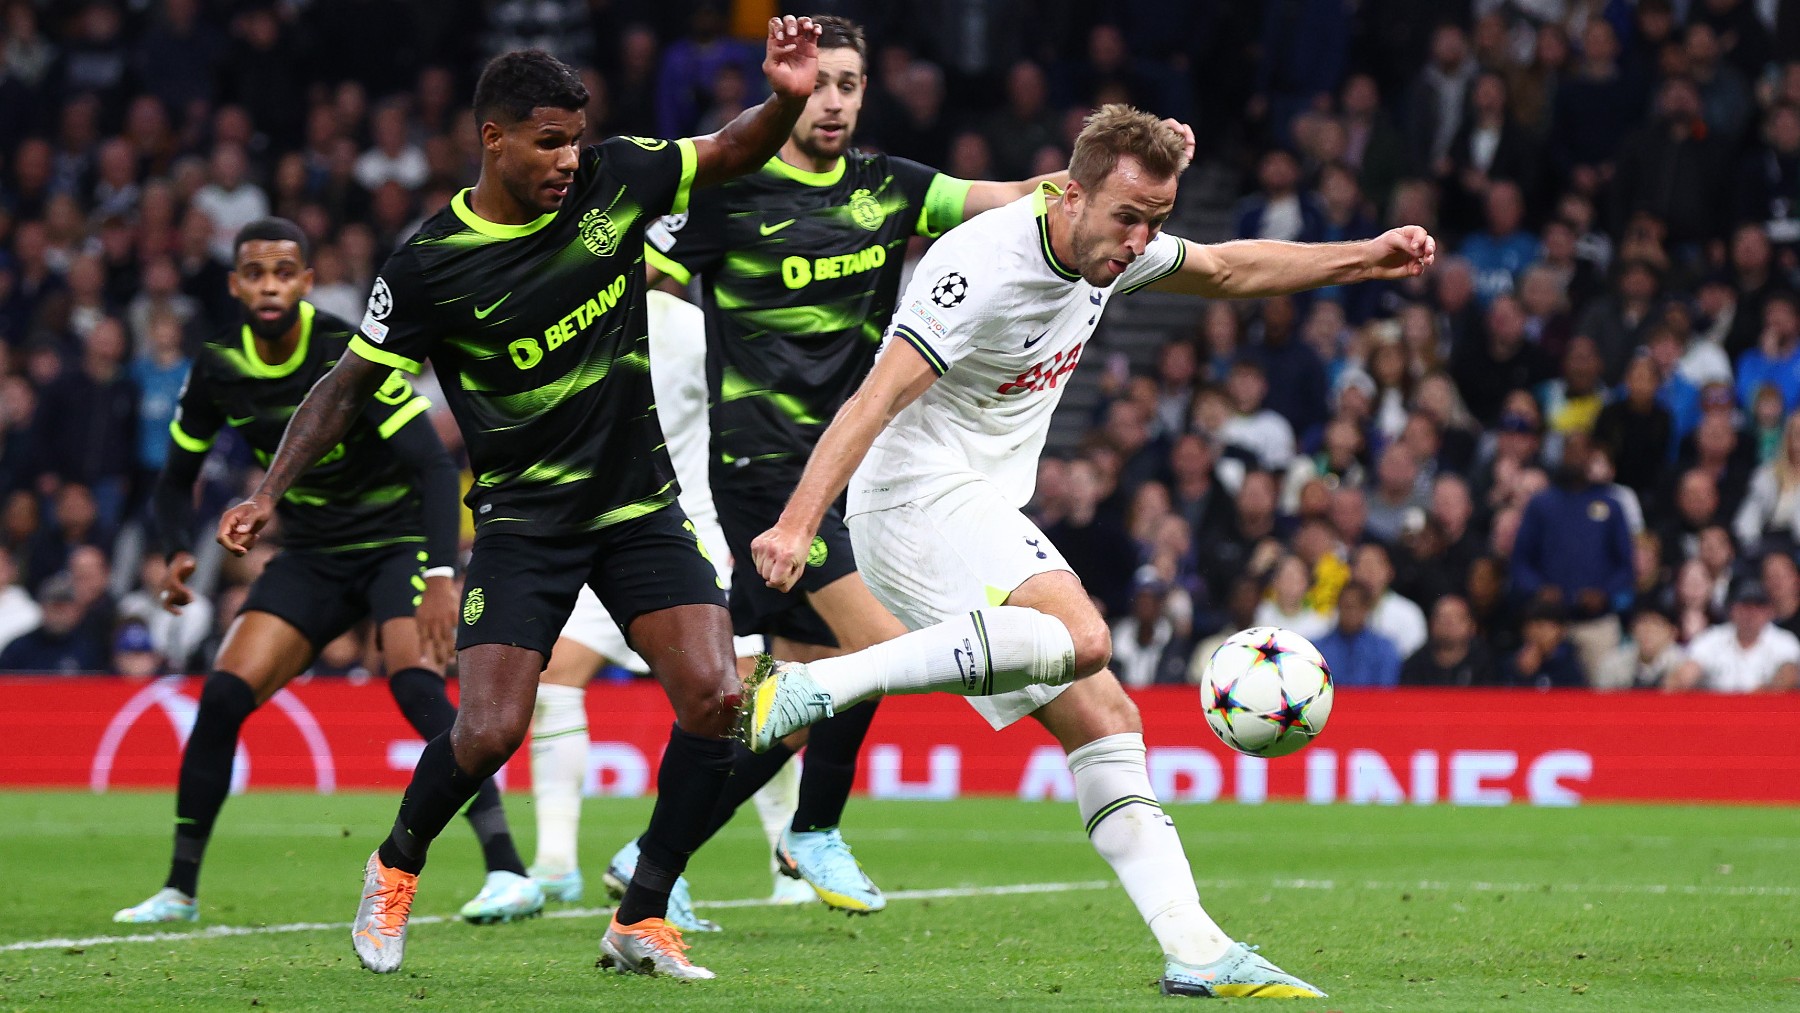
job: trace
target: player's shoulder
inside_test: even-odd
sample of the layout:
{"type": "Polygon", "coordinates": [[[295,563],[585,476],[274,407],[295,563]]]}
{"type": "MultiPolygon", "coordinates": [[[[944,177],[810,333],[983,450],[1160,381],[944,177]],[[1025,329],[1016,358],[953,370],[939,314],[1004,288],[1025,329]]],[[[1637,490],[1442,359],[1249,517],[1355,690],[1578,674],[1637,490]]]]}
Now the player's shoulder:
{"type": "Polygon", "coordinates": [[[647,166],[676,150],[681,141],[633,135],[614,135],[587,147],[581,161],[582,167],[591,171],[606,170],[616,173],[628,173],[633,169],[647,166]]]}

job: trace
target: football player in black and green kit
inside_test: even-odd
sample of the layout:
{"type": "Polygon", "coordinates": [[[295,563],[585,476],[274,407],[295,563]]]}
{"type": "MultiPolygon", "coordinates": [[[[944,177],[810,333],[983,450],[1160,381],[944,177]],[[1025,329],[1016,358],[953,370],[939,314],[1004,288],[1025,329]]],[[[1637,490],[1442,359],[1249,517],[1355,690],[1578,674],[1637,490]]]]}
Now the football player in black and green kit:
{"type": "MultiPolygon", "coordinates": [[[[427,740],[449,729],[456,715],[441,674],[451,652],[456,606],[452,581],[458,533],[457,471],[424,414],[429,405],[397,371],[388,370],[359,420],[328,455],[287,491],[278,508],[284,547],[255,581],[203,685],[195,723],[182,752],[172,864],[164,887],[144,902],[116,913],[115,922],[144,923],[198,920],[197,881],[205,848],[230,786],[240,728],[247,716],[308,667],[323,647],[368,616],[375,622],[393,697],[409,723],[427,740]]],[[[272,457],[294,407],[344,354],[356,328],[303,300],[313,284],[305,234],[289,220],[266,219],[249,224],[237,235],[230,290],[241,305],[245,321],[205,343],[184,385],[170,432],[168,459],[152,495],[156,534],[170,561],[162,593],[165,607],[177,612],[193,599],[185,583],[193,572],[194,483],[218,433],[231,427],[264,464],[272,457]]],[[[519,863],[495,786],[488,780],[467,812],[488,861],[488,883],[463,912],[473,922],[505,921],[541,912],[545,896],[519,863]]]]}
{"type": "MultiPolygon", "coordinates": [[[[818,74],[811,100],[780,152],[758,171],[696,196],[689,208],[650,227],[649,266],[683,284],[698,276],[706,316],[712,435],[711,478],[719,519],[736,562],[729,603],[738,635],[764,635],[776,659],[810,661],[856,650],[903,635],[907,628],[879,605],[859,576],[841,511],[832,510],[813,543],[804,574],[792,593],[770,589],[757,574],[750,549],[752,539],[775,523],[826,425],[868,372],[897,297],[907,243],[914,235],[936,237],[968,218],[1026,195],[1045,180],[1063,183],[1067,172],[1019,182],[966,182],[910,160],[850,147],[866,87],[866,47],[861,27],[846,19],[822,16],[818,74]]],[[[811,727],[795,816],[776,856],[782,867],[810,883],[825,904],[858,914],[879,911],[886,900],[855,860],[838,829],[876,701],[870,701],[811,727]]],[[[757,756],[742,748],[712,824],[715,831],[793,755],[796,741],[757,756]]],[[[629,844],[614,861],[614,879],[633,850],[629,844]]]]}
{"type": "Polygon", "coordinates": [[[583,149],[587,92],[571,69],[541,51],[508,52],[487,65],[473,102],[483,150],[481,178],[410,237],[383,267],[351,352],[302,402],[258,492],[221,518],[219,539],[231,551],[244,552],[288,485],[337,442],[392,367],[414,372],[430,357],[468,448],[476,480],[467,499],[478,527],[460,612],[458,659],[462,706],[452,731],[427,743],[389,836],[369,859],[351,941],[363,965],[380,973],[399,969],[418,875],[431,840],[525,738],[539,675],[582,583],[592,588],[668,693],[677,718],[659,770],[659,792],[636,875],[601,941],[602,961],[622,971],[713,978],[688,960],[679,931],[664,920],[669,892],[699,843],[733,760],[728,736],[741,699],[723,588],[680,509],[650,383],[643,267],[644,227],[661,216],[686,210],[690,189],[754,170],[776,151],[813,91],[817,30],[808,19],[771,19],[764,69],[775,95],[710,136],[676,140],[620,137],[583,149]]]}

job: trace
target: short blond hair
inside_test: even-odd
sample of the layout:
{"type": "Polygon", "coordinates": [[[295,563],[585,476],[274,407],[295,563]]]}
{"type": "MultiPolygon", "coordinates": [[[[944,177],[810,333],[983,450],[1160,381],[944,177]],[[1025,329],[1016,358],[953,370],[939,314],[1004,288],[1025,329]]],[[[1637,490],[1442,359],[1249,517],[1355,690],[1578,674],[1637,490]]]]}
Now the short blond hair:
{"type": "Polygon", "coordinates": [[[1184,141],[1176,131],[1151,114],[1125,104],[1115,103],[1102,106],[1087,117],[1075,143],[1069,167],[1070,178],[1086,189],[1097,189],[1115,168],[1120,157],[1130,155],[1152,176],[1163,180],[1177,176],[1188,166],[1184,141]]]}

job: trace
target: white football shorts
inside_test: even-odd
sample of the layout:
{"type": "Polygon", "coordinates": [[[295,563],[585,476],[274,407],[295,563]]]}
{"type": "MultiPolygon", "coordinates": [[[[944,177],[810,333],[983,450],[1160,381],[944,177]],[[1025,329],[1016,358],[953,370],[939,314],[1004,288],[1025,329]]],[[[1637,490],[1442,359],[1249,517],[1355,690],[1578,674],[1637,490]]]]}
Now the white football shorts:
{"type": "MultiPolygon", "coordinates": [[[[986,606],[1002,604],[1012,591],[1036,574],[1073,569],[1036,524],[1008,503],[992,483],[973,480],[895,507],[848,516],[847,520],[860,573],[877,599],[909,628],[917,630],[986,606]]],[[[966,699],[995,729],[1003,728],[1039,709],[1068,687],[1032,685],[1004,694],[966,699]]]]}

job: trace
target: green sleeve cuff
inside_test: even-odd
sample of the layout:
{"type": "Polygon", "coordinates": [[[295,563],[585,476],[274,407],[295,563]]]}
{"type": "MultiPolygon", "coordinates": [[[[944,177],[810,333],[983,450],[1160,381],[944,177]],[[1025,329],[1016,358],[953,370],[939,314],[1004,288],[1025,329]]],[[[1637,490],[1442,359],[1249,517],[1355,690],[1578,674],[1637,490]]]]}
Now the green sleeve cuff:
{"type": "Polygon", "coordinates": [[[354,335],[349,344],[349,350],[369,361],[399,369],[417,376],[422,370],[421,364],[415,361],[384,350],[370,343],[361,334],[354,335]]]}
{"type": "Polygon", "coordinates": [[[692,140],[688,138],[680,138],[675,141],[681,160],[681,174],[671,208],[671,213],[679,214],[687,211],[691,189],[696,175],[697,165],[696,151],[692,140]]]}
{"type": "Polygon", "coordinates": [[[388,439],[414,418],[426,411],[430,406],[429,400],[422,396],[418,396],[403,405],[378,426],[378,434],[383,439],[388,439]]]}
{"type": "Polygon", "coordinates": [[[190,435],[181,428],[179,419],[172,419],[169,426],[170,435],[174,443],[180,448],[191,453],[205,453],[211,448],[214,442],[214,437],[210,436],[204,439],[198,438],[190,435]]]}
{"type": "Polygon", "coordinates": [[[930,238],[940,236],[963,221],[967,196],[972,186],[972,182],[940,173],[934,177],[927,191],[916,225],[917,234],[930,238]]]}
{"type": "Polygon", "coordinates": [[[685,286],[691,281],[692,273],[685,267],[674,261],[651,246],[646,245],[645,250],[646,262],[660,272],[685,286]]]}

